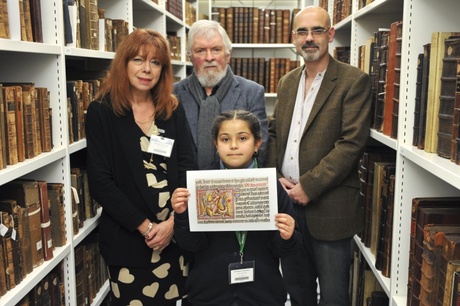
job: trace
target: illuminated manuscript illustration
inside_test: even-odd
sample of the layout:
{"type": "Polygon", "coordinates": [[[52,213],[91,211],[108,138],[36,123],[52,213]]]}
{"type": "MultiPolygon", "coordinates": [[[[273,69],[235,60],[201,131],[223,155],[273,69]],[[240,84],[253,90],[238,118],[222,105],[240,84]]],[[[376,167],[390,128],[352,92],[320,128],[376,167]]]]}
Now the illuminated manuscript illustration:
{"type": "Polygon", "coordinates": [[[267,168],[263,169],[213,170],[187,171],[187,187],[191,194],[188,207],[191,231],[206,230],[219,231],[244,229],[249,230],[274,229],[274,215],[277,211],[276,198],[276,177],[275,173],[267,168]]]}
{"type": "Polygon", "coordinates": [[[233,196],[239,192],[232,189],[225,189],[221,190],[217,189],[212,190],[197,190],[198,214],[198,219],[232,218],[234,218],[233,196]]]}

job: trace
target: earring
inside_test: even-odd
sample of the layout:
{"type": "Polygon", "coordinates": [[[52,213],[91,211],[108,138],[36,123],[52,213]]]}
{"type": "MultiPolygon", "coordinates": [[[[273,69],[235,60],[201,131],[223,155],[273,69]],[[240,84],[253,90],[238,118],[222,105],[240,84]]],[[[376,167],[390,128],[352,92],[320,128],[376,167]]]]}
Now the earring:
{"type": "Polygon", "coordinates": [[[255,151],[253,155],[254,157],[258,156],[258,151],[255,151]]]}

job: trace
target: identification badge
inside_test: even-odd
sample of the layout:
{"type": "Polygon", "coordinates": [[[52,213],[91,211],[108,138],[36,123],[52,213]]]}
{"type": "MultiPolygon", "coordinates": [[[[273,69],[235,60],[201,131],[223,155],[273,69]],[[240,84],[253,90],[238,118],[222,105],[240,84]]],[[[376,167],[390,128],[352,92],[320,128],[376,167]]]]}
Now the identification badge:
{"type": "Polygon", "coordinates": [[[169,158],[171,154],[174,142],[174,140],[169,138],[167,138],[160,136],[155,135],[151,135],[150,140],[149,146],[147,150],[148,152],[169,158]]]}
{"type": "Polygon", "coordinates": [[[229,284],[235,284],[239,283],[252,282],[254,281],[255,273],[255,261],[242,261],[244,262],[231,263],[229,264],[228,269],[229,280],[229,284]]]}

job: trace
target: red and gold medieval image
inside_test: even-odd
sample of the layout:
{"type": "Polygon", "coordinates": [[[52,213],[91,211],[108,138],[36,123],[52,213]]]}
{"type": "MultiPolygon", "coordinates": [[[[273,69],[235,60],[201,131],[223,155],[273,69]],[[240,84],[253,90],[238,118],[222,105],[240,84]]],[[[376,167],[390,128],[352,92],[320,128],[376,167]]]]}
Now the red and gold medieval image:
{"type": "Polygon", "coordinates": [[[234,189],[210,189],[208,190],[197,190],[197,202],[198,220],[208,219],[234,219],[234,189]]]}

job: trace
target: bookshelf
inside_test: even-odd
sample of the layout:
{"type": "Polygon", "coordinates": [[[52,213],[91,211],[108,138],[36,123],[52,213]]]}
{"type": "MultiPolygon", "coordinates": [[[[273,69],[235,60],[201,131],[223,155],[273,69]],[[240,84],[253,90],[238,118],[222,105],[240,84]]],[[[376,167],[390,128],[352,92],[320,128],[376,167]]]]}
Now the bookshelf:
{"type": "MultiPolygon", "coordinates": [[[[435,153],[429,153],[412,146],[415,98],[417,55],[423,52],[423,45],[431,41],[431,33],[438,31],[454,31],[459,29],[458,18],[456,14],[460,8],[460,2],[453,0],[444,1],[440,4],[427,0],[377,0],[358,10],[358,1],[353,0],[352,14],[335,25],[336,35],[331,47],[332,51],[337,46],[351,46],[350,64],[358,66],[358,47],[365,44],[365,40],[369,37],[379,28],[388,28],[392,22],[399,20],[403,21],[401,80],[398,128],[397,140],[371,129],[371,137],[383,145],[395,150],[396,158],[395,204],[393,222],[392,252],[391,267],[391,278],[387,278],[381,275],[380,271],[373,269],[374,273],[390,299],[390,305],[406,305],[407,299],[411,207],[412,198],[430,196],[460,196],[460,167],[448,160],[440,157],[435,153]]],[[[366,247],[355,237],[356,242],[370,266],[374,267],[375,259],[366,247]]],[[[332,17],[334,0],[329,0],[329,12],[332,17]]]]}
{"type": "MultiPolygon", "coordinates": [[[[53,147],[52,151],[40,154],[33,158],[23,161],[0,170],[0,186],[16,179],[23,178],[37,179],[64,184],[65,221],[67,244],[54,250],[54,259],[45,262],[29,274],[15,287],[0,297],[0,305],[15,305],[57,265],[62,264],[64,268],[65,290],[65,305],[76,305],[75,248],[97,227],[101,211],[93,218],[87,220],[74,237],[72,232],[71,183],[71,157],[86,148],[86,139],[73,142],[69,139],[69,130],[67,109],[66,80],[78,78],[93,78],[101,75],[110,63],[115,53],[66,46],[64,39],[64,14],[62,0],[41,0],[41,9],[43,36],[43,43],[21,41],[20,35],[21,27],[19,21],[19,6],[17,0],[6,0],[9,19],[10,39],[0,39],[0,83],[9,82],[33,82],[37,86],[46,87],[50,93],[50,106],[52,110],[52,131],[53,147]]],[[[175,32],[180,39],[180,58],[173,61],[174,74],[178,78],[183,78],[190,72],[191,64],[185,59],[185,38],[188,27],[185,7],[186,3],[197,11],[199,3],[195,0],[182,1],[183,17],[179,18],[167,10],[167,0],[154,1],[148,0],[97,0],[98,8],[105,8],[105,17],[127,20],[129,32],[135,28],[146,27],[154,29],[165,35],[170,32],[175,32]]],[[[100,305],[109,290],[108,281],[99,291],[92,305],[100,305]]]]}
{"type": "MultiPolygon", "coordinates": [[[[205,18],[212,19],[214,14],[211,8],[220,7],[244,7],[276,10],[287,9],[290,11],[289,19],[292,19],[292,9],[302,7],[313,4],[314,0],[288,0],[278,1],[256,0],[247,0],[243,1],[231,0],[199,0],[198,7],[199,5],[200,18],[205,18]]],[[[236,43],[232,40],[232,58],[264,58],[267,60],[277,58],[288,58],[292,60],[302,60],[296,53],[294,45],[290,41],[290,33],[289,36],[289,43],[236,43]]],[[[274,106],[276,99],[276,93],[270,92],[265,84],[266,90],[266,95],[265,93],[267,113],[269,115],[273,113],[274,106]]]]}

